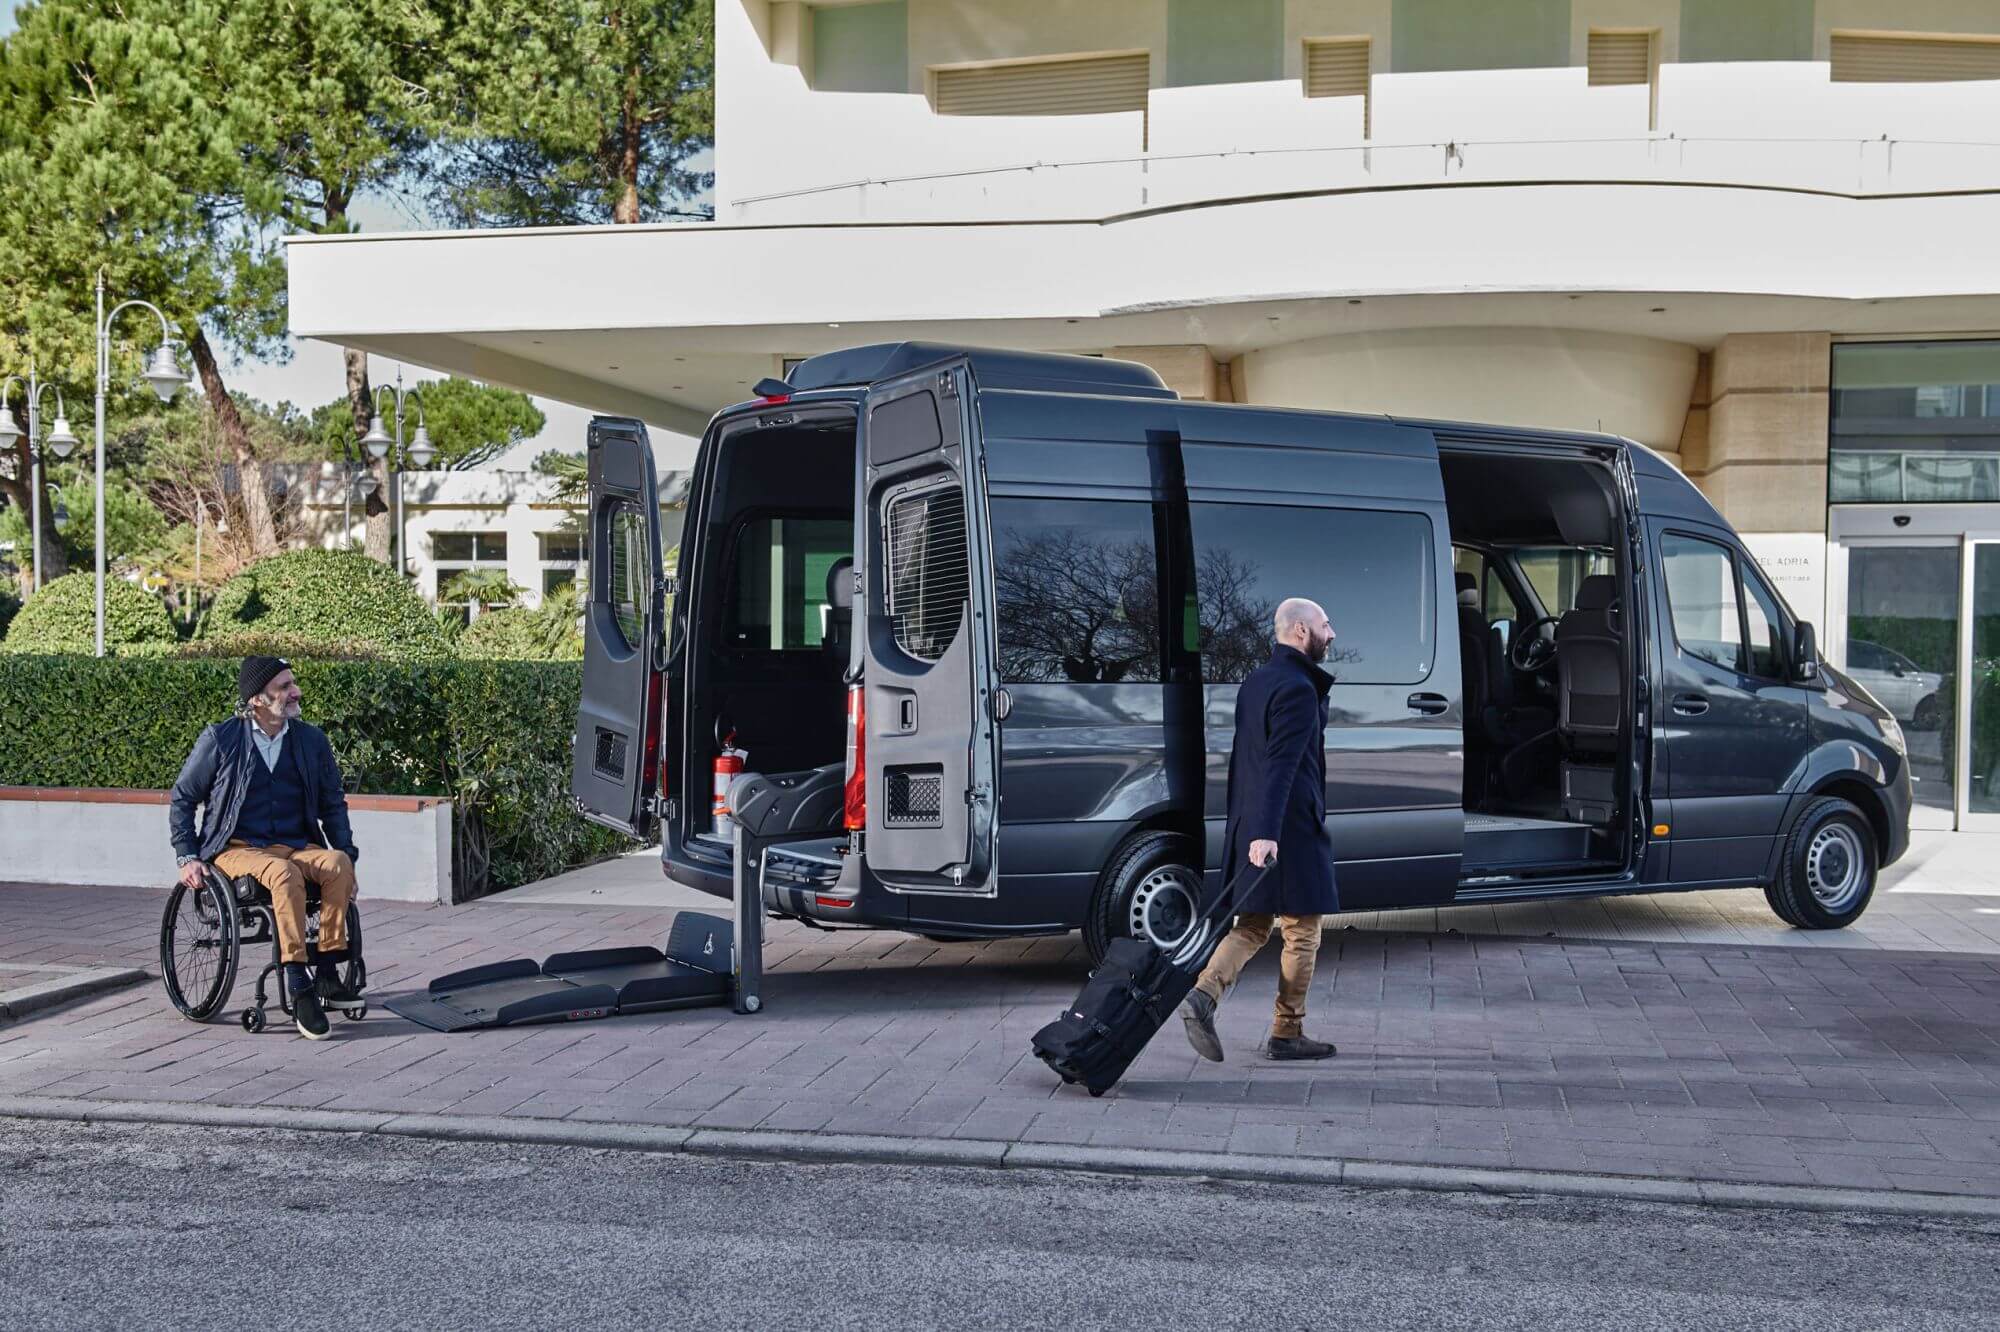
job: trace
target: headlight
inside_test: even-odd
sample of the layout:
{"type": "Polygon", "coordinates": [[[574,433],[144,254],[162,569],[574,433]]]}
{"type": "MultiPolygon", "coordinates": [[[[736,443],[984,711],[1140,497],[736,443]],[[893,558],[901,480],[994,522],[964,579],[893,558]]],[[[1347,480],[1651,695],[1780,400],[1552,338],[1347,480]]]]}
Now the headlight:
{"type": "Polygon", "coordinates": [[[1898,754],[1906,758],[1908,753],[1906,739],[1899,723],[1892,715],[1886,715],[1880,719],[1879,724],[1883,737],[1898,754]]]}

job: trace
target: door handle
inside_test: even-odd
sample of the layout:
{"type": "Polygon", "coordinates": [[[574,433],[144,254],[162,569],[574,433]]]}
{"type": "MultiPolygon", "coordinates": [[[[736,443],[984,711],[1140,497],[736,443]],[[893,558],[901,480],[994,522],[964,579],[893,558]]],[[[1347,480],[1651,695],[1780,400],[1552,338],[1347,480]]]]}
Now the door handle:
{"type": "Polygon", "coordinates": [[[1674,696],[1672,700],[1672,710],[1677,714],[1685,716],[1697,716],[1707,712],[1710,705],[1706,696],[1698,693],[1682,693],[1674,696]]]}
{"type": "Polygon", "coordinates": [[[1426,715],[1441,715],[1449,710],[1450,701],[1442,694],[1420,692],[1411,694],[1406,701],[1410,710],[1426,715]]]}

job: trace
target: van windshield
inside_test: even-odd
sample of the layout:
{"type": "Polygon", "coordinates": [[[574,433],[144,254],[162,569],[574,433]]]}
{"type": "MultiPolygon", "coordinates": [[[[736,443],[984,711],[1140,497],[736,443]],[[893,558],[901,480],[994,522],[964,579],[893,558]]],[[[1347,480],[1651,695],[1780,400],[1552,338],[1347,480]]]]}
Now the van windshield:
{"type": "Polygon", "coordinates": [[[1599,547],[1527,547],[1515,551],[1515,559],[1521,575],[1530,585],[1545,615],[1559,616],[1574,608],[1581,587],[1586,577],[1617,572],[1613,551],[1599,547]]]}
{"type": "Polygon", "coordinates": [[[759,515],[742,522],[732,544],[726,641],[734,653],[817,651],[826,638],[827,577],[833,565],[852,554],[852,518],[820,515],[759,515]]]}

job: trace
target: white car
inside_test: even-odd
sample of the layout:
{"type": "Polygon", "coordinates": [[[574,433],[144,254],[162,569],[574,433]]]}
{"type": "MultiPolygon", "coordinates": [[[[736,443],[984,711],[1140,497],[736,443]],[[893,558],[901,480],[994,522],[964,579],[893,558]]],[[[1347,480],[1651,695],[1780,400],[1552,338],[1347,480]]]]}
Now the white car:
{"type": "Polygon", "coordinates": [[[1862,640],[1849,640],[1847,655],[1847,673],[1900,721],[1908,723],[1916,730],[1932,730],[1938,726],[1940,702],[1938,695],[1943,678],[1939,673],[1922,670],[1906,656],[1882,645],[1862,640]]]}

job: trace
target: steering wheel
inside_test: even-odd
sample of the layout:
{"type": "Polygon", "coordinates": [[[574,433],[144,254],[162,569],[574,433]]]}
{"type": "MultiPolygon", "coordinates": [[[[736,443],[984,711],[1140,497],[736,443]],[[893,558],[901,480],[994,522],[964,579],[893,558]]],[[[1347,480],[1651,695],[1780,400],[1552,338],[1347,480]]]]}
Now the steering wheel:
{"type": "Polygon", "coordinates": [[[1561,618],[1557,616],[1543,616],[1523,627],[1513,636],[1508,652],[1510,664],[1518,671],[1528,674],[1539,673],[1555,661],[1558,648],[1553,636],[1544,637],[1541,632],[1543,626],[1555,626],[1561,618]]]}

